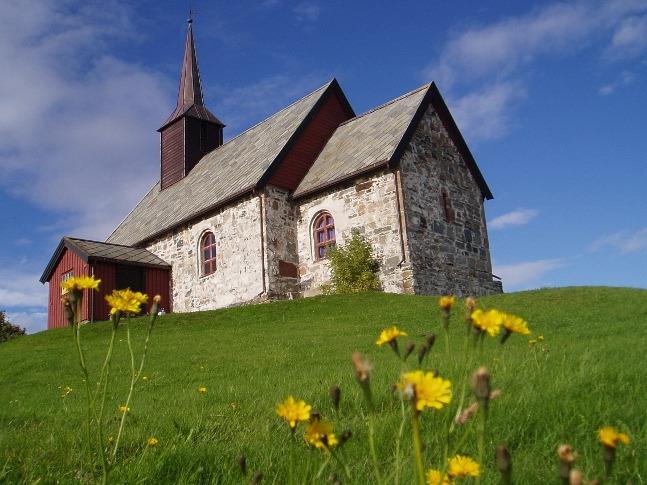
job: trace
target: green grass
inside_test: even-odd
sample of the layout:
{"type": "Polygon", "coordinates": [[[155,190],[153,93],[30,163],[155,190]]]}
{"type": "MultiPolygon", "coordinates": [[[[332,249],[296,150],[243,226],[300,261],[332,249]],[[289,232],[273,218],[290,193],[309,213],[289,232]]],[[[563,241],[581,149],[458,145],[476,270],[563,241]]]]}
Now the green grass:
{"type": "MultiPolygon", "coordinates": [[[[423,334],[433,330],[440,337],[425,364],[453,381],[459,376],[464,328],[462,311],[452,321],[451,345],[455,351],[449,358],[445,355],[436,298],[382,294],[365,294],[348,296],[330,296],[207,312],[161,316],[153,333],[150,357],[144,372],[149,381],[139,383],[127,424],[120,460],[111,477],[116,483],[249,483],[240,476],[235,459],[244,453],[251,473],[260,469],[266,483],[285,483],[288,471],[289,431],[274,413],[275,405],[289,393],[305,400],[333,421],[336,431],[352,429],[353,437],[342,449],[356,483],[373,483],[373,470],[368,450],[365,408],[349,362],[352,351],[361,350],[374,364],[373,388],[380,412],[377,421],[377,452],[384,476],[393,472],[397,430],[401,422],[400,400],[388,389],[400,374],[400,365],[388,347],[379,348],[373,344],[381,328],[396,323],[419,343],[423,334]],[[342,409],[338,415],[332,410],[327,391],[334,384],[342,388],[342,409]],[[145,443],[150,435],[159,439],[159,447],[149,449],[145,443]],[[201,384],[209,388],[205,397],[196,392],[201,384]]],[[[557,483],[556,446],[567,441],[580,453],[577,464],[590,478],[601,477],[603,468],[596,430],[607,423],[631,434],[632,444],[619,448],[615,477],[619,483],[647,481],[647,405],[645,347],[647,340],[647,291],[596,287],[553,289],[502,295],[480,299],[481,306],[498,308],[526,317],[535,335],[544,334],[543,350],[530,350],[526,338],[513,335],[502,348],[495,340],[486,340],[484,360],[492,371],[494,387],[503,389],[503,395],[492,403],[484,483],[499,483],[492,456],[495,444],[506,441],[512,454],[515,483],[557,483]]],[[[70,329],[39,333],[0,345],[0,482],[67,483],[92,479],[84,458],[84,394],[70,329]],[[75,390],[61,398],[65,385],[75,390]]],[[[113,363],[107,429],[116,435],[119,404],[124,402],[130,377],[125,336],[121,328],[113,363]]],[[[426,412],[421,416],[426,467],[439,467],[444,443],[438,431],[455,409],[426,412]]],[[[95,372],[110,334],[108,323],[82,327],[83,343],[95,372]]],[[[298,481],[311,483],[326,456],[298,441],[295,452],[298,481]]],[[[408,419],[401,444],[402,483],[414,483],[408,419]]],[[[476,456],[475,422],[463,428],[470,434],[460,452],[476,456]]],[[[142,341],[146,319],[133,320],[135,340],[142,341]]],[[[325,484],[336,467],[332,460],[316,482],[325,484]]]]}

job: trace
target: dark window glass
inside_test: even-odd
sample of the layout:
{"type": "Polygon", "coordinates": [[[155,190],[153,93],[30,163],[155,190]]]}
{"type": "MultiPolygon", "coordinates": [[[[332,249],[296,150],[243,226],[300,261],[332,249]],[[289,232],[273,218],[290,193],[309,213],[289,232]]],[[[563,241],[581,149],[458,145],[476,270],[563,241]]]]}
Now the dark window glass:
{"type": "Polygon", "coordinates": [[[214,233],[208,232],[202,237],[201,244],[201,251],[202,259],[201,264],[203,276],[214,273],[216,270],[216,262],[217,250],[214,233]]]}
{"type": "Polygon", "coordinates": [[[335,242],[335,230],[333,217],[327,213],[323,213],[315,219],[314,228],[315,254],[317,260],[325,258],[328,252],[328,248],[334,246],[335,242]]]}

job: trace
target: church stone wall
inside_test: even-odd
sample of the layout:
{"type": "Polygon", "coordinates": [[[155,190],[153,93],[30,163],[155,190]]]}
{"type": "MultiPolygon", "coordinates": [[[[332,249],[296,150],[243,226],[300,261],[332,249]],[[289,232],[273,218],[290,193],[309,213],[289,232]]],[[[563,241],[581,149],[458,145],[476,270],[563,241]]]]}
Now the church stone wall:
{"type": "Polygon", "coordinates": [[[263,195],[264,223],[264,236],[267,286],[269,298],[290,298],[298,296],[300,291],[299,282],[299,255],[297,249],[297,224],[298,212],[297,207],[288,199],[289,191],[268,185],[263,195]]]}
{"type": "Polygon", "coordinates": [[[482,196],[479,187],[445,129],[436,112],[431,105],[422,118],[401,160],[401,169],[408,241],[414,277],[414,288],[416,294],[428,294],[483,295],[501,292],[501,283],[492,280],[489,247],[482,196]],[[447,223],[442,194],[443,189],[447,191],[455,219],[447,223]]]}
{"type": "Polygon", "coordinates": [[[321,193],[315,196],[297,201],[298,220],[297,226],[299,270],[302,295],[307,296],[319,293],[321,284],[329,282],[330,272],[328,259],[315,261],[313,233],[313,224],[316,217],[323,211],[329,212],[334,218],[337,244],[342,246],[351,236],[351,231],[356,228],[371,244],[376,258],[380,264],[379,276],[383,291],[401,293],[412,292],[410,268],[403,254],[397,210],[395,175],[389,171],[358,178],[348,185],[321,193]]]}
{"type": "Polygon", "coordinates": [[[184,312],[214,309],[253,301],[260,297],[263,291],[263,273],[261,257],[261,236],[260,203],[258,197],[250,197],[225,208],[199,221],[176,229],[172,233],[149,244],[147,248],[172,266],[172,289],[173,311],[184,312]],[[207,231],[213,231],[217,245],[217,270],[212,274],[202,277],[199,262],[199,244],[201,236],[207,231]]]}

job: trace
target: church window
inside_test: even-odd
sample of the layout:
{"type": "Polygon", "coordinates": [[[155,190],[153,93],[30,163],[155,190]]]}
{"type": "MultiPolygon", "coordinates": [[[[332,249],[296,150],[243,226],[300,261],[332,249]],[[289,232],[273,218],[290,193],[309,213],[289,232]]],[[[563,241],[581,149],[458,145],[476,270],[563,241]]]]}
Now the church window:
{"type": "Polygon", "coordinates": [[[202,274],[203,276],[211,274],[216,271],[216,242],[214,234],[211,232],[207,232],[202,237],[200,245],[201,262],[202,274]]]}
{"type": "Polygon", "coordinates": [[[442,189],[442,200],[445,218],[445,220],[448,224],[454,222],[454,212],[452,206],[450,197],[446,189],[442,189]]]}
{"type": "Polygon", "coordinates": [[[335,233],[334,218],[328,213],[321,213],[316,219],[314,225],[315,257],[316,261],[326,257],[329,248],[335,245],[336,236],[335,233]]]}

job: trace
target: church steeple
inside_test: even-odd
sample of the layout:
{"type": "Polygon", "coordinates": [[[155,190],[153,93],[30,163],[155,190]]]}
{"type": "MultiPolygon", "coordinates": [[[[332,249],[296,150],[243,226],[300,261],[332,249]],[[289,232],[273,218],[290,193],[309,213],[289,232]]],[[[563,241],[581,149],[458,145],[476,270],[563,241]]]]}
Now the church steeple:
{"type": "Polygon", "coordinates": [[[189,18],[176,108],[158,131],[161,133],[161,189],[165,188],[186,176],[199,160],[206,154],[222,144],[224,124],[204,106],[204,97],[200,78],[192,27],[193,20],[189,18]]]}

